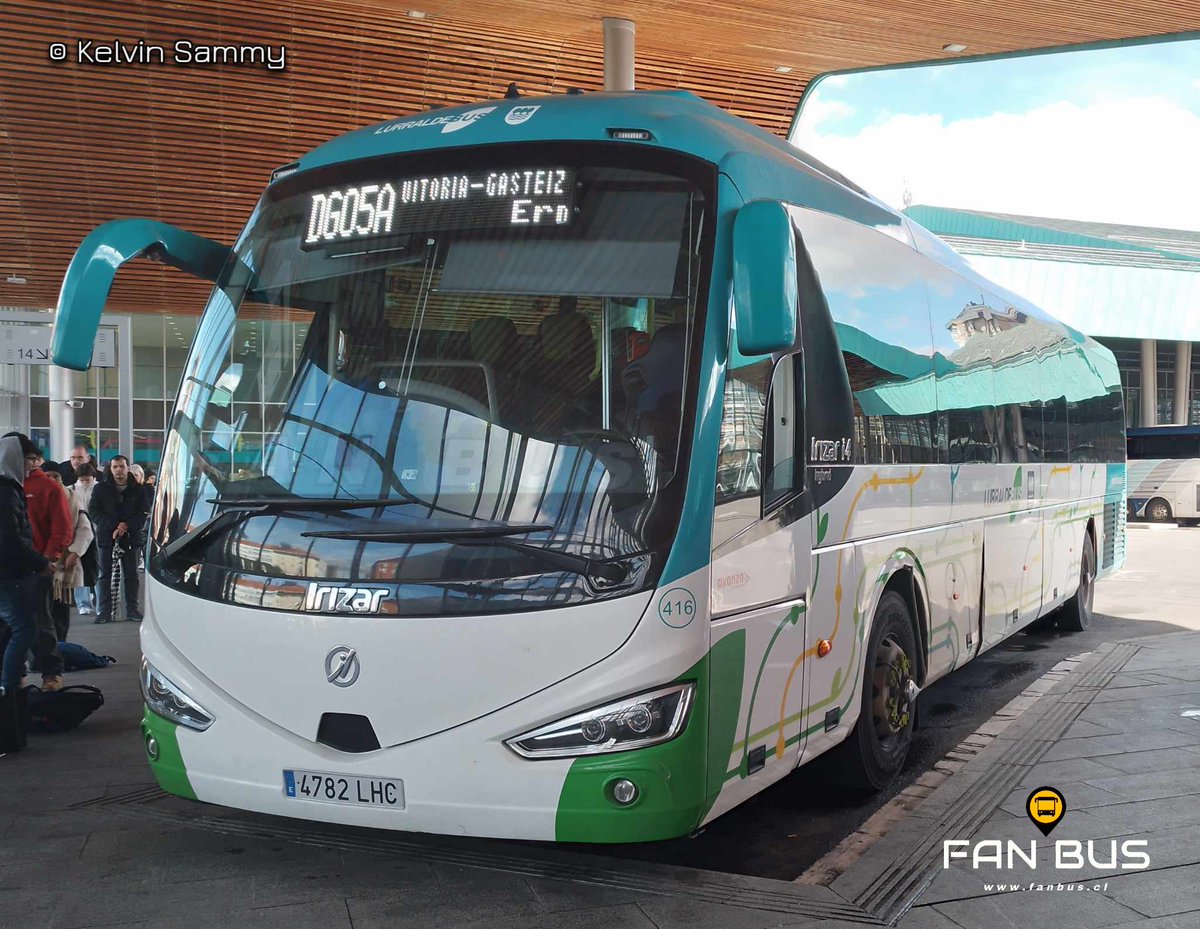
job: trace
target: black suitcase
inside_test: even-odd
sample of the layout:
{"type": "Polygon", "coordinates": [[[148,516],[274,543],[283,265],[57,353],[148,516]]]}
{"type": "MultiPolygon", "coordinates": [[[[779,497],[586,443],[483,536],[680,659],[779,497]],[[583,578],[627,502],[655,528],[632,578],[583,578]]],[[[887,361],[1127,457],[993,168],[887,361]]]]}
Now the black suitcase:
{"type": "Polygon", "coordinates": [[[26,747],[26,731],[27,722],[26,695],[23,688],[18,687],[0,697],[0,754],[20,751],[26,747]]]}

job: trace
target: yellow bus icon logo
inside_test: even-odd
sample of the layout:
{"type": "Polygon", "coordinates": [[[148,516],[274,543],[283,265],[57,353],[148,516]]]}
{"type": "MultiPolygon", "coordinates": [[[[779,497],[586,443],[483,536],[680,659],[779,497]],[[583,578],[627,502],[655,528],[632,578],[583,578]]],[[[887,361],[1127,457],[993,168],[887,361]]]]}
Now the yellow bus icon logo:
{"type": "Polygon", "coordinates": [[[1027,814],[1033,823],[1043,834],[1048,836],[1062,818],[1066,810],[1065,799],[1062,793],[1053,787],[1041,787],[1030,793],[1026,804],[1027,814]]]}

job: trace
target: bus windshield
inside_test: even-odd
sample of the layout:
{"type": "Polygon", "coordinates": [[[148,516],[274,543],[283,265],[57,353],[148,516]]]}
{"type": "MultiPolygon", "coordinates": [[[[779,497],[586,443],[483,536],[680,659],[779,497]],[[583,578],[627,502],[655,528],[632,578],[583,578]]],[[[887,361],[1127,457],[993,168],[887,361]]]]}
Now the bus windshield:
{"type": "Polygon", "coordinates": [[[705,188],[694,180],[598,157],[583,162],[545,148],[522,160],[458,156],[455,161],[373,160],[295,176],[275,184],[258,206],[206,308],[185,372],[164,452],[156,540],[167,545],[239,498],[396,501],[383,510],[319,507],[290,517],[274,511],[231,527],[224,547],[204,558],[246,567],[245,540],[254,537],[254,566],[261,574],[430,581],[546,573],[546,564],[522,556],[515,546],[464,545],[460,564],[446,566],[448,542],[356,542],[355,528],[436,519],[441,533],[460,519],[465,526],[523,525],[521,542],[607,560],[654,547],[651,526],[664,522],[661,497],[679,472],[688,359],[708,247],[705,188]],[[336,539],[299,535],[315,528],[336,539]]]}

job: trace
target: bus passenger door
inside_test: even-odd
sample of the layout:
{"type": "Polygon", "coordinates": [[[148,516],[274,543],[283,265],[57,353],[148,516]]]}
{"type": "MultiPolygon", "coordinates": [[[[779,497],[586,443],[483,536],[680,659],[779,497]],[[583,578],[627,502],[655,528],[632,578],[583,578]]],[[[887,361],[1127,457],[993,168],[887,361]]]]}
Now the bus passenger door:
{"type": "Polygon", "coordinates": [[[744,799],[790,771],[796,765],[802,745],[798,715],[802,709],[805,687],[801,657],[805,647],[805,604],[811,572],[811,531],[802,453],[802,359],[798,351],[775,362],[771,357],[748,359],[727,374],[718,462],[712,562],[711,603],[714,643],[730,635],[744,636],[745,648],[743,687],[737,731],[726,771],[740,778],[727,784],[718,807],[744,799]]]}

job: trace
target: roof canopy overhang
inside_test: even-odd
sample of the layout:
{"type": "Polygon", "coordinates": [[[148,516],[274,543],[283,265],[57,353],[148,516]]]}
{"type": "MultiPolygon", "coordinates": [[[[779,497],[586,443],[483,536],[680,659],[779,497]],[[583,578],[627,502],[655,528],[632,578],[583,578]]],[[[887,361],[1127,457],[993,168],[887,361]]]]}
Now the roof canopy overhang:
{"type": "MultiPolygon", "coordinates": [[[[231,242],[275,168],[348,129],[434,107],[496,97],[514,80],[529,94],[599,89],[602,82],[602,16],[626,17],[637,23],[637,82],[641,88],[686,88],[783,136],[807,81],[821,72],[948,57],[942,46],[959,42],[976,55],[1200,29],[1200,5],[1111,0],[1083,5],[1065,0],[967,0],[954,6],[891,0],[818,0],[801,6],[776,0],[745,0],[735,5],[683,0],[651,6],[626,0],[563,4],[534,0],[306,0],[209,0],[166,5],[139,0],[5,0],[0,6],[0,100],[0,170],[5,178],[0,200],[0,306],[52,306],[74,247],[93,227],[112,218],[139,216],[174,223],[217,241],[231,242]],[[260,64],[189,66],[168,61],[177,40],[232,46],[263,43],[287,48],[284,70],[260,64]],[[136,57],[142,47],[163,46],[166,63],[80,64],[76,42],[113,43],[136,57]],[[57,41],[68,45],[68,61],[50,62],[47,50],[57,41]]],[[[197,312],[206,289],[173,270],[138,261],[120,274],[108,308],[134,312],[197,312]]]]}

